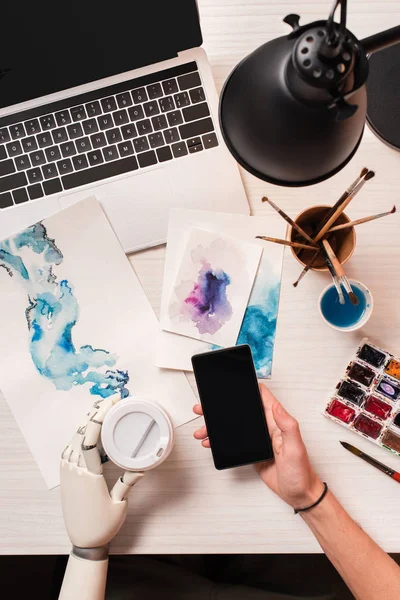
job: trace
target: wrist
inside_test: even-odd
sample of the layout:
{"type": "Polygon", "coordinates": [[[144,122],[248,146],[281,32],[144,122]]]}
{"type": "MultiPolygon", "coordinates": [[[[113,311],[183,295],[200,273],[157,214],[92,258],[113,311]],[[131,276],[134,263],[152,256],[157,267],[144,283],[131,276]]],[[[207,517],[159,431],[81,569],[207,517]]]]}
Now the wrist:
{"type": "Polygon", "coordinates": [[[300,509],[305,508],[314,504],[320,498],[323,493],[325,488],[324,484],[320,478],[315,475],[310,484],[304,492],[294,499],[291,503],[292,509],[300,509]]]}
{"type": "Polygon", "coordinates": [[[83,548],[73,545],[71,554],[77,558],[84,560],[95,561],[102,561],[108,559],[108,554],[109,548],[108,544],[93,548],[83,548]]]}

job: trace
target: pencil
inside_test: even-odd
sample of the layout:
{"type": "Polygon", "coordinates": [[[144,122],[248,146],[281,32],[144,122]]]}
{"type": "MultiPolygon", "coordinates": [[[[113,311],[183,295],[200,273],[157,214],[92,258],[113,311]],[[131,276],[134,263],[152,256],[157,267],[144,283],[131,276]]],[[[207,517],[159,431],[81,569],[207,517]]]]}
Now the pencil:
{"type": "Polygon", "coordinates": [[[389,211],[352,221],[339,225],[335,226],[328,230],[328,234],[341,230],[352,227],[378,219],[396,213],[396,206],[392,206],[394,207],[389,211]]]}
{"type": "Polygon", "coordinates": [[[256,236],[256,239],[259,239],[279,244],[296,248],[301,249],[312,250],[316,250],[315,246],[312,246],[296,242],[293,242],[286,240],[274,238],[263,236],[256,236]]]}
{"type": "Polygon", "coordinates": [[[316,242],[296,223],[283,211],[272,201],[266,197],[262,197],[262,202],[268,202],[272,208],[278,212],[286,222],[288,222],[293,228],[297,230],[300,235],[304,238],[314,247],[316,247],[316,242]]]}

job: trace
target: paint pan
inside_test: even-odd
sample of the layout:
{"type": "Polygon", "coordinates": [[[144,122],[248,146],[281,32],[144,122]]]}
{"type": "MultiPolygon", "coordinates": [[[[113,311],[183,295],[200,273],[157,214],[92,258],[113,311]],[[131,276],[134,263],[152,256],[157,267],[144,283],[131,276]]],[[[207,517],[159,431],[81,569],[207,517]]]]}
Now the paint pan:
{"type": "Polygon", "coordinates": [[[324,415],[352,431],[400,456],[400,359],[364,338],[346,369],[344,375],[339,381],[324,410],[324,415]]]}

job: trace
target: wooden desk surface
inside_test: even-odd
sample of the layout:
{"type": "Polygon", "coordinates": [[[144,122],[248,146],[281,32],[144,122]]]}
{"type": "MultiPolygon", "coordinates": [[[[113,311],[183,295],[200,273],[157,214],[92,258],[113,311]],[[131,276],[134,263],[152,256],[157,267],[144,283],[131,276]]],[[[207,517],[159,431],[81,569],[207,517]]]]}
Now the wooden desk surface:
{"type": "MultiPolygon", "coordinates": [[[[291,285],[299,273],[299,266],[286,250],[273,375],[270,387],[288,409],[298,418],[309,453],[319,473],[362,527],[388,551],[400,551],[400,487],[393,481],[344,451],[339,444],[339,439],[347,439],[385,463],[400,470],[400,459],[347,432],[321,415],[323,404],[362,336],[367,335],[380,345],[400,355],[400,212],[392,218],[361,226],[357,231],[358,241],[356,252],[347,269],[348,275],[361,280],[370,286],[376,301],[372,319],[362,332],[351,334],[338,334],[323,324],[317,311],[317,297],[329,280],[327,275],[310,274],[296,290],[291,285]]],[[[263,486],[251,467],[219,473],[213,467],[210,455],[193,440],[192,433],[199,423],[191,423],[178,430],[176,446],[168,462],[146,476],[132,492],[127,521],[112,546],[113,553],[218,553],[319,552],[320,548],[300,518],[263,486]]],[[[47,491],[33,459],[4,399],[0,395],[0,554],[41,554],[69,552],[70,545],[64,529],[58,490],[47,491]]],[[[301,2],[270,0],[199,0],[205,48],[208,53],[219,90],[235,63],[263,42],[289,31],[281,19],[288,13],[299,12],[304,23],[323,18],[328,14],[332,2],[307,0],[301,2]]],[[[293,189],[271,186],[243,172],[243,178],[254,215],[268,214],[270,209],[260,204],[261,195],[268,195],[289,213],[295,215],[308,205],[318,203],[333,203],[364,166],[374,169],[378,175],[361,192],[348,211],[351,217],[357,218],[387,209],[400,200],[400,155],[377,140],[367,128],[359,151],[347,167],[330,180],[312,187],[293,189]]],[[[362,37],[397,24],[400,20],[399,3],[389,0],[350,0],[348,27],[362,37]]],[[[155,310],[159,310],[164,247],[132,256],[131,261],[155,310]]],[[[110,479],[117,475],[111,467],[110,479]]]]}

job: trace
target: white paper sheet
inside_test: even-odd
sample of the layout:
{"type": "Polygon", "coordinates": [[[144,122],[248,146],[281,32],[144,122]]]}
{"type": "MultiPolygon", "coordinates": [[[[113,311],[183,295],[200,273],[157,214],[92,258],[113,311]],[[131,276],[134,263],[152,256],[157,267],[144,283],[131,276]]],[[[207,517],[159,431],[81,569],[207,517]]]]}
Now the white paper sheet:
{"type": "Polygon", "coordinates": [[[158,322],[138,280],[96,199],[89,198],[43,221],[48,237],[55,241],[46,240],[42,231],[30,232],[30,244],[45,244],[34,251],[25,245],[26,239],[16,236],[0,244],[0,263],[6,268],[0,268],[0,386],[49,488],[58,485],[60,455],[99,394],[118,391],[123,395],[127,393],[159,402],[171,414],[175,427],[193,419],[192,407],[196,399],[183,373],[162,370],[154,366],[155,350],[154,340],[159,328],[158,322]],[[28,281],[20,262],[9,258],[10,253],[21,257],[29,275],[28,281]]]}
{"type": "Polygon", "coordinates": [[[166,313],[161,316],[161,325],[164,330],[221,346],[234,346],[237,340],[262,253],[262,247],[223,236],[217,233],[195,228],[190,231],[188,240],[176,278],[166,313]]]}
{"type": "MultiPolygon", "coordinates": [[[[286,223],[277,215],[273,214],[267,217],[252,217],[200,211],[173,209],[170,216],[161,308],[161,319],[166,312],[187,240],[189,231],[195,227],[217,232],[222,235],[259,244],[264,250],[237,343],[247,343],[251,346],[258,377],[269,378],[271,374],[275,334],[278,311],[282,265],[284,247],[279,245],[254,239],[256,235],[261,235],[284,238],[286,234],[286,223]]],[[[157,345],[156,364],[161,367],[173,369],[192,370],[191,355],[215,349],[215,345],[180,336],[164,331],[159,331],[157,345]]]]}

